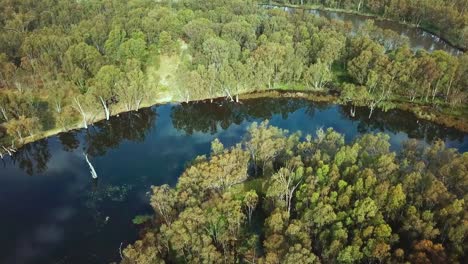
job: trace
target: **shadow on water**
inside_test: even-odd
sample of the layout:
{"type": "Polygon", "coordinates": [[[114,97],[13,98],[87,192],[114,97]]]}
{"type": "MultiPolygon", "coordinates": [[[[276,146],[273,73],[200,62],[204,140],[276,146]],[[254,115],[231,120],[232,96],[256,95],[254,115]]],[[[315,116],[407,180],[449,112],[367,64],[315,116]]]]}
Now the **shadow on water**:
{"type": "Polygon", "coordinates": [[[0,172],[0,209],[5,217],[0,220],[1,245],[0,263],[106,263],[119,260],[119,245],[133,242],[138,237],[138,231],[131,221],[135,215],[151,213],[147,194],[151,185],[169,184],[174,186],[185,165],[196,156],[209,153],[211,141],[217,137],[228,147],[240,141],[251,123],[269,119],[271,124],[293,132],[300,130],[307,134],[314,134],[316,129],[330,127],[345,135],[347,142],[365,132],[381,132],[389,134],[393,150],[398,150],[406,139],[414,138],[429,144],[439,137],[450,146],[468,152],[468,136],[461,132],[428,122],[419,120],[412,114],[397,110],[385,112],[376,111],[372,118],[368,119],[368,109],[358,108],[355,118],[350,116],[348,107],[316,103],[300,99],[274,98],[262,98],[243,101],[239,104],[218,100],[213,103],[199,102],[157,106],[135,112],[122,114],[107,121],[98,122],[88,129],[65,133],[24,146],[14,157],[5,159],[0,172]],[[82,153],[87,152],[99,176],[97,180],[93,180],[82,153]]]}

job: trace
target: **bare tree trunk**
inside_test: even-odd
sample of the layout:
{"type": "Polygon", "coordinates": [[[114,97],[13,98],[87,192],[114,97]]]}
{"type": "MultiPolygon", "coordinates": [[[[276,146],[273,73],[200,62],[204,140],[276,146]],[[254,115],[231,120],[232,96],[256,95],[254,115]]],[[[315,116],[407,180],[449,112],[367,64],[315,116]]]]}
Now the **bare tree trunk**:
{"type": "Polygon", "coordinates": [[[90,170],[91,175],[93,179],[97,179],[97,177],[98,177],[96,172],[93,166],[89,160],[87,154],[85,153],[83,153],[84,156],[87,163],[88,163],[90,170]]]}
{"type": "Polygon", "coordinates": [[[99,98],[103,106],[105,112],[106,118],[106,120],[109,120],[110,116],[110,113],[107,105],[101,96],[99,96],[99,98]]]}
{"type": "Polygon", "coordinates": [[[448,100],[448,99],[450,92],[451,87],[453,83],[453,79],[454,77],[453,74],[448,85],[446,94],[445,98],[445,102],[449,101],[448,100]]]}
{"type": "Polygon", "coordinates": [[[88,127],[87,125],[86,114],[83,109],[78,99],[75,96],[74,100],[83,119],[84,127],[85,128],[87,129],[88,127]]]}
{"type": "Polygon", "coordinates": [[[56,111],[57,113],[61,113],[61,108],[62,110],[61,103],[57,100],[55,100],[55,105],[56,111]]]}
{"type": "Polygon", "coordinates": [[[370,112],[368,118],[369,119],[370,119],[373,113],[375,105],[373,103],[370,107],[370,112]]]}
{"type": "Polygon", "coordinates": [[[350,110],[350,113],[351,117],[355,117],[355,112],[356,110],[354,105],[353,104],[350,110]]]}
{"type": "Polygon", "coordinates": [[[12,156],[12,151],[11,151],[7,148],[4,146],[1,147],[8,153],[8,155],[12,156]]]}
{"type": "Polygon", "coordinates": [[[225,89],[226,92],[232,103],[234,101],[233,97],[231,95],[228,90],[229,89],[225,89]]]}
{"type": "Polygon", "coordinates": [[[138,111],[140,107],[142,100],[142,98],[140,98],[136,100],[135,107],[135,111],[138,111]]]}
{"type": "Polygon", "coordinates": [[[8,117],[6,113],[6,111],[4,107],[0,107],[0,110],[3,116],[6,121],[9,121],[8,117]]]}
{"type": "Polygon", "coordinates": [[[21,132],[17,130],[17,134],[19,137],[22,143],[23,139],[22,134],[21,132]]]}

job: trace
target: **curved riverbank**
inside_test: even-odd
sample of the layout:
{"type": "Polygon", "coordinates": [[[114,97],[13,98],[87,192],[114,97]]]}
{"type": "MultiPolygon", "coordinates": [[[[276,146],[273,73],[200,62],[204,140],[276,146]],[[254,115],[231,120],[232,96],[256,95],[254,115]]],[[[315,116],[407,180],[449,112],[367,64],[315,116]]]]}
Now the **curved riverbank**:
{"type": "MultiPolygon", "coordinates": [[[[270,90],[258,90],[246,92],[239,95],[239,101],[260,98],[297,98],[309,100],[315,102],[344,105],[339,100],[338,95],[330,93],[313,91],[301,90],[272,89],[270,90]]],[[[415,103],[403,102],[398,102],[395,108],[409,112],[415,115],[417,118],[433,122],[437,124],[456,129],[462,132],[468,133],[468,118],[464,118],[448,115],[441,112],[433,107],[425,105],[419,105],[415,103]]],[[[36,135],[24,138],[22,144],[14,146],[17,148],[36,141],[63,133],[84,128],[83,123],[80,122],[70,125],[65,128],[56,128],[38,133],[36,135]]],[[[182,100],[177,100],[169,97],[155,99],[154,101],[144,103],[141,108],[147,108],[157,105],[173,103],[186,103],[182,100]]],[[[90,120],[88,126],[105,119],[105,114],[100,112],[90,120]]],[[[224,98],[223,95],[215,98],[199,98],[190,100],[190,102],[224,98]]],[[[112,116],[117,116],[122,113],[131,112],[123,109],[119,111],[114,109],[112,116]]]]}
{"type": "Polygon", "coordinates": [[[350,14],[380,21],[387,21],[400,24],[400,25],[409,27],[419,29],[436,37],[443,41],[448,46],[461,52],[466,52],[467,48],[460,45],[453,40],[448,37],[434,31],[434,30],[427,27],[423,25],[419,25],[405,22],[385,17],[381,15],[353,10],[326,7],[322,5],[303,5],[285,4],[277,3],[273,1],[270,3],[272,4],[264,3],[259,4],[263,6],[284,7],[297,9],[310,10],[316,10],[329,12],[333,12],[345,14],[350,14]]]}

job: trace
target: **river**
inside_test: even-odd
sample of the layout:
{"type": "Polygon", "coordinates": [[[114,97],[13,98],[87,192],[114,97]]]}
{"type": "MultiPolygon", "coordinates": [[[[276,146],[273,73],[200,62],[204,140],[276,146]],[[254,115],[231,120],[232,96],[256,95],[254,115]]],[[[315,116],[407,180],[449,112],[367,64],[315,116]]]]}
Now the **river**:
{"type": "MultiPolygon", "coordinates": [[[[409,46],[414,50],[423,49],[431,52],[437,50],[443,50],[453,55],[458,55],[462,54],[462,51],[451,45],[439,37],[420,28],[414,27],[390,20],[376,19],[373,17],[352,13],[341,12],[318,9],[303,9],[308,12],[317,16],[326,18],[331,20],[335,20],[349,22],[352,27],[351,29],[352,33],[356,33],[369,19],[374,21],[374,25],[383,29],[391,30],[395,32],[400,36],[407,38],[409,46]]],[[[295,12],[302,9],[284,6],[264,5],[268,8],[278,8],[288,12],[295,12]]]]}
{"type": "Polygon", "coordinates": [[[315,103],[300,99],[265,99],[245,100],[239,104],[216,101],[212,103],[167,104],[120,115],[98,123],[85,130],[68,132],[26,145],[12,158],[5,159],[0,170],[0,210],[3,216],[0,220],[0,247],[0,263],[106,263],[119,260],[119,246],[134,242],[138,235],[138,228],[130,222],[135,215],[152,213],[148,199],[150,185],[175,184],[186,163],[199,155],[209,153],[210,143],[214,138],[219,138],[225,145],[229,146],[239,142],[251,123],[269,119],[272,125],[287,129],[292,132],[300,130],[313,135],[317,129],[331,127],[343,134],[348,142],[365,132],[382,132],[389,135],[392,149],[399,150],[406,139],[413,138],[429,144],[439,137],[448,145],[462,151],[468,151],[468,134],[415,118],[412,114],[397,110],[386,112],[377,111],[371,119],[367,119],[368,109],[357,108],[356,117],[350,117],[348,107],[315,103]],[[99,176],[97,180],[92,179],[82,152],[87,152],[99,176]]]}

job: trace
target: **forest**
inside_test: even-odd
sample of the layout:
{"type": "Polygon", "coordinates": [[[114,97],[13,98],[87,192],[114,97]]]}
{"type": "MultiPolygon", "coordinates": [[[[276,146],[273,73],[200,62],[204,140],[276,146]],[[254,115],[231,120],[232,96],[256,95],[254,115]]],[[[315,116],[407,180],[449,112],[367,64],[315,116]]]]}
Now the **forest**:
{"type": "Polygon", "coordinates": [[[453,44],[458,46],[466,50],[468,46],[468,15],[466,11],[468,11],[468,3],[464,0],[363,0],[278,0],[274,3],[284,4],[305,5],[316,5],[347,10],[354,10],[358,12],[365,12],[382,16],[388,18],[422,27],[444,38],[453,44]]]}
{"type": "Polygon", "coordinates": [[[141,234],[138,240],[120,247],[119,252],[122,264],[170,263],[466,263],[468,230],[468,154],[449,148],[452,139],[467,137],[460,130],[468,132],[468,57],[465,51],[455,55],[441,50],[412,49],[408,38],[391,30],[379,28],[370,18],[355,32],[351,23],[324,18],[308,12],[306,8],[322,8],[369,15],[427,29],[463,50],[468,47],[468,16],[466,0],[228,0],[0,0],[0,157],[10,154],[12,162],[31,176],[46,171],[51,156],[47,140],[26,144],[65,131],[82,128],[87,130],[58,134],[57,139],[67,153],[82,150],[98,165],[100,157],[129,141],[144,142],[159,113],[145,107],[170,102],[170,130],[188,135],[200,132],[214,134],[221,128],[253,122],[241,140],[235,137],[236,143],[214,140],[209,151],[187,163],[175,186],[152,186],[148,196],[152,215],[134,217],[141,234]],[[330,104],[341,104],[336,109],[338,118],[345,116],[355,122],[360,136],[352,140],[332,129],[318,129],[314,135],[295,133],[270,125],[268,119],[301,111],[310,116],[330,104]],[[396,134],[406,130],[408,139],[400,150],[394,149],[387,134],[374,132],[383,130],[396,134]],[[266,4],[305,6],[290,12],[266,4]],[[383,113],[395,108],[390,116],[383,113]],[[403,113],[412,117],[403,119],[403,113]]]}
{"type": "MultiPolygon", "coordinates": [[[[377,28],[370,19],[356,34],[352,34],[349,24],[318,17],[305,12],[292,13],[265,8],[256,1],[247,0],[221,1],[212,0],[204,1],[188,0],[155,2],[151,0],[106,0],[68,1],[62,0],[28,1],[0,0],[0,144],[3,153],[25,143],[62,131],[88,126],[97,121],[125,111],[134,111],[158,102],[187,101],[225,97],[234,102],[239,102],[239,95],[254,91],[277,90],[297,90],[330,94],[330,102],[350,105],[352,115],[356,106],[368,106],[370,119],[376,108],[387,109],[398,107],[412,111],[420,117],[440,122],[449,120],[463,129],[466,125],[468,90],[468,55],[455,56],[439,50],[430,53],[423,50],[414,51],[408,47],[408,40],[392,31],[377,28]]],[[[461,37],[461,26],[466,32],[466,15],[464,1],[455,1],[450,5],[443,5],[443,1],[411,1],[400,17],[393,17],[397,11],[396,2],[403,6],[405,1],[323,1],[325,5],[353,9],[364,9],[400,20],[419,19],[416,23],[435,22],[433,26],[461,37]],[[415,3],[424,2],[423,14],[413,15],[415,3]]]]}
{"type": "Polygon", "coordinates": [[[467,251],[468,218],[465,201],[468,188],[468,153],[461,154],[438,140],[429,146],[410,139],[399,152],[391,152],[387,134],[365,134],[346,144],[344,136],[331,129],[319,129],[314,136],[294,133],[269,125],[268,121],[252,124],[241,142],[231,147],[225,147],[217,138],[211,143],[211,154],[197,157],[188,165],[175,186],[153,186],[150,202],[155,215],[140,223],[146,223],[142,238],[123,250],[123,263],[330,263],[462,263],[467,251]]]}

